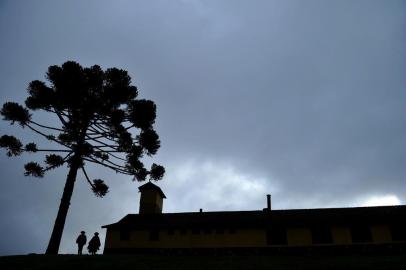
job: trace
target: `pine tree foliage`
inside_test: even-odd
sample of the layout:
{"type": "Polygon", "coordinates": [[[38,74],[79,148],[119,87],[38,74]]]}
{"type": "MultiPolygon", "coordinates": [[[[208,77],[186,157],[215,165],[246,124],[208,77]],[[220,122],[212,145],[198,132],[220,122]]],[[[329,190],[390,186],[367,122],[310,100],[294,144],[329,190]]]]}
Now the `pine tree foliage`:
{"type": "MultiPolygon", "coordinates": [[[[38,163],[29,163],[26,167],[26,175],[42,177],[45,171],[67,164],[74,153],[79,153],[83,163],[94,163],[111,169],[117,172],[133,176],[133,180],[144,181],[149,176],[149,180],[161,180],[165,171],[163,167],[155,164],[148,171],[140,160],[146,155],[151,156],[156,154],[160,146],[159,136],[153,128],[156,116],[156,105],[152,100],[137,99],[138,89],[131,84],[131,79],[126,70],[111,68],[104,71],[97,65],[88,68],[84,68],[76,62],[69,61],[60,66],[50,66],[46,75],[49,84],[36,80],[31,82],[28,87],[28,97],[25,102],[26,107],[14,102],[6,102],[1,110],[3,119],[30,129],[34,132],[57,144],[60,148],[52,149],[38,149],[36,143],[27,143],[24,148],[22,144],[15,136],[3,135],[0,139],[0,147],[6,148],[8,156],[17,156],[24,152],[29,152],[33,153],[45,151],[54,152],[66,152],[64,157],[54,154],[46,155],[45,161],[46,167],[42,168],[38,163]],[[36,110],[42,110],[57,116],[60,121],[59,125],[53,127],[40,124],[31,119],[36,110]]],[[[97,190],[97,185],[91,184],[92,191],[97,190]]]]}
{"type": "Polygon", "coordinates": [[[46,82],[35,80],[28,84],[28,95],[24,105],[13,102],[5,102],[0,112],[4,120],[30,130],[40,136],[53,143],[56,147],[49,149],[38,146],[33,141],[24,145],[19,139],[10,135],[4,135],[0,137],[0,147],[5,148],[7,156],[17,156],[25,152],[38,154],[50,152],[45,157],[43,165],[33,162],[27,163],[24,167],[26,176],[42,177],[48,171],[66,164],[70,168],[68,179],[71,174],[75,181],[77,170],[82,171],[84,176],[94,194],[99,197],[105,196],[109,189],[103,180],[99,179],[90,180],[85,168],[87,164],[92,163],[114,170],[115,172],[131,176],[133,180],[139,181],[150,180],[161,180],[165,172],[164,167],[154,163],[149,169],[145,168],[143,161],[147,156],[155,155],[160,147],[159,137],[153,127],[156,116],[156,105],[152,100],[138,99],[138,89],[131,84],[131,79],[126,70],[114,68],[103,70],[97,65],[86,68],[75,62],[69,61],[60,66],[54,65],[49,67],[46,76],[46,82]],[[43,111],[55,116],[58,122],[51,126],[35,121],[34,116],[37,111],[43,111]]]}

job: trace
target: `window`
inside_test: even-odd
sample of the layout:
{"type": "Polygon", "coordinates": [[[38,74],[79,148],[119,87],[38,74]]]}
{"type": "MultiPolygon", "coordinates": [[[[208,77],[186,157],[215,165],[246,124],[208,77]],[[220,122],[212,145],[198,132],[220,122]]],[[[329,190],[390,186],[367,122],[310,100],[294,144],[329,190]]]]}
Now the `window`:
{"type": "Polygon", "coordinates": [[[271,227],[271,228],[267,230],[266,234],[267,238],[267,244],[270,245],[286,245],[287,243],[287,236],[286,229],[282,227],[271,227]]]}
{"type": "Polygon", "coordinates": [[[352,240],[352,242],[356,243],[371,242],[372,242],[372,237],[371,232],[369,227],[365,225],[355,225],[350,228],[352,240]]]}
{"type": "Polygon", "coordinates": [[[159,230],[157,229],[151,229],[149,233],[149,240],[154,241],[158,241],[159,239],[159,230]]]}
{"type": "Polygon", "coordinates": [[[236,233],[236,229],[232,228],[230,229],[229,230],[230,235],[231,234],[235,234],[236,233]]]}
{"type": "Polygon", "coordinates": [[[210,229],[204,229],[203,232],[205,234],[211,234],[212,232],[212,230],[210,229]]]}
{"type": "Polygon", "coordinates": [[[325,226],[319,226],[311,228],[312,242],[314,244],[325,244],[332,243],[332,236],[330,228],[325,226]]]}
{"type": "Polygon", "coordinates": [[[122,229],[121,231],[120,229],[120,239],[121,241],[125,241],[130,240],[130,230],[126,229],[122,229]]]}
{"type": "Polygon", "coordinates": [[[390,226],[391,236],[392,234],[392,240],[395,241],[406,241],[406,224],[394,224],[390,226]]]}
{"type": "Polygon", "coordinates": [[[175,233],[174,229],[168,229],[168,235],[174,235],[175,233]]]}

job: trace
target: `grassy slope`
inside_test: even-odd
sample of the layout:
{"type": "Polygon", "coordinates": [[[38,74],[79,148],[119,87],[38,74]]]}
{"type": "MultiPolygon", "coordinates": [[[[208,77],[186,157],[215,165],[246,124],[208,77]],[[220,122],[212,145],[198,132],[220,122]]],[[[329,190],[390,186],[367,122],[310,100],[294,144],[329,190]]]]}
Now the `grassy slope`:
{"type": "Polygon", "coordinates": [[[204,269],[270,269],[274,270],[283,269],[288,269],[292,270],[297,269],[349,269],[406,269],[406,255],[390,255],[368,256],[345,255],[339,256],[216,256],[171,256],[149,255],[111,255],[107,256],[101,255],[92,256],[86,255],[82,256],[68,255],[49,256],[41,255],[28,255],[26,256],[10,256],[0,257],[0,269],[68,269],[76,270],[83,269],[95,269],[99,270],[108,269],[133,269],[142,270],[146,269],[150,270],[157,269],[174,269],[178,270],[187,269],[197,270],[204,269]]]}

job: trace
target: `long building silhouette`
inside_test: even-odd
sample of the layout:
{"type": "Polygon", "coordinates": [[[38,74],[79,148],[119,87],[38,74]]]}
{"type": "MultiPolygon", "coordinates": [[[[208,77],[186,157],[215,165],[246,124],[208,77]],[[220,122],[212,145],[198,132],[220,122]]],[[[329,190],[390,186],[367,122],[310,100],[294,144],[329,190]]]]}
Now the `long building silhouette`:
{"type": "Polygon", "coordinates": [[[121,253],[166,252],[180,252],[189,253],[204,252],[208,253],[233,252],[251,253],[268,252],[289,252],[297,250],[342,251],[353,251],[378,250],[382,251],[405,250],[406,242],[406,205],[369,207],[275,210],[271,209],[271,197],[267,194],[267,207],[262,210],[250,211],[195,212],[177,213],[162,213],[163,201],[166,197],[162,190],[155,184],[149,182],[139,187],[141,193],[139,214],[129,214],[117,222],[109,225],[101,226],[107,229],[104,250],[104,254],[121,253]]]}

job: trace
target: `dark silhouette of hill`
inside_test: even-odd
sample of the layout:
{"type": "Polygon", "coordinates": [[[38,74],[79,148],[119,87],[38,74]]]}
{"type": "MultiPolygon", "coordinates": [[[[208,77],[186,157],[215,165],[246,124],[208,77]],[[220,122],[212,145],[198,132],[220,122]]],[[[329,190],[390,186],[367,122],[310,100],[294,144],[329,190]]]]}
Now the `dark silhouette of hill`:
{"type": "Polygon", "coordinates": [[[323,269],[335,270],[333,269],[360,270],[367,269],[371,270],[384,269],[403,269],[406,262],[406,254],[399,255],[366,255],[312,256],[307,255],[301,256],[294,255],[272,256],[175,256],[153,255],[97,255],[93,256],[61,255],[40,255],[12,256],[0,257],[0,269],[11,269],[15,270],[30,269],[40,269],[44,270],[51,269],[69,270],[74,269],[96,269],[100,270],[109,269],[134,269],[141,270],[162,269],[173,270],[192,269],[196,270],[237,269],[270,269],[274,270],[285,269],[310,269],[314,270],[323,269]]]}

